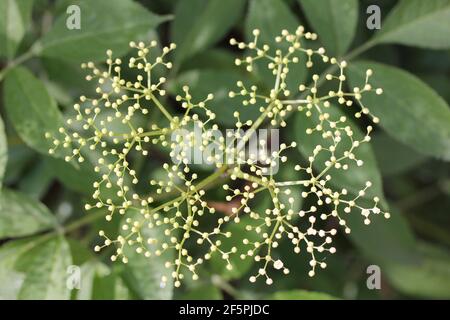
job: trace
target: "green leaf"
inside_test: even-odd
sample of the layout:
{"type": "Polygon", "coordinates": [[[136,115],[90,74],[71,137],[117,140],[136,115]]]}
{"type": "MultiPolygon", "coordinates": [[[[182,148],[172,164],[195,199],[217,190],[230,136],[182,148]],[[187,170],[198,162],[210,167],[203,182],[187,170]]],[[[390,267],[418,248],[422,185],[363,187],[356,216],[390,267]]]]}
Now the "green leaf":
{"type": "Polygon", "coordinates": [[[450,38],[448,34],[450,27],[450,1],[446,0],[429,0],[425,1],[419,0],[402,0],[396,6],[382,24],[380,31],[376,34],[373,40],[377,43],[396,43],[427,48],[438,49],[443,49],[450,48],[450,38]]]}
{"type": "MultiPolygon", "coordinates": [[[[327,173],[333,178],[329,181],[333,185],[340,188],[345,188],[351,193],[356,194],[365,187],[366,180],[372,182],[372,186],[366,191],[366,197],[371,198],[377,196],[383,199],[383,195],[382,182],[373,151],[371,147],[370,143],[362,143],[354,152],[357,159],[363,160],[363,165],[358,167],[354,161],[345,161],[342,163],[348,163],[350,169],[346,170],[332,168],[327,173]]],[[[295,132],[299,150],[306,157],[312,156],[314,148],[318,145],[330,146],[330,139],[324,140],[322,137],[322,132],[314,131],[311,135],[306,134],[306,129],[315,127],[319,121],[316,116],[306,117],[304,113],[297,113],[295,120],[295,132]]],[[[326,168],[325,161],[329,159],[330,154],[327,152],[320,152],[317,156],[313,164],[315,169],[320,172],[326,168]]],[[[342,106],[332,105],[326,110],[332,120],[339,120],[340,116],[345,116],[342,106]]],[[[354,134],[353,140],[361,140],[365,137],[363,133],[352,119],[347,116],[346,125],[350,126],[354,134]]],[[[336,154],[342,155],[344,151],[350,149],[350,142],[344,139],[338,145],[336,154]]]]}
{"type": "Polygon", "coordinates": [[[26,194],[29,198],[37,200],[41,199],[48,191],[50,187],[54,180],[54,174],[53,169],[47,161],[39,159],[33,163],[33,167],[26,171],[19,181],[17,186],[17,190],[24,194],[26,194]]]}
{"type": "Polygon", "coordinates": [[[184,73],[177,77],[176,81],[170,85],[169,90],[172,93],[183,94],[182,87],[188,84],[194,102],[199,102],[205,99],[209,93],[214,93],[214,99],[206,103],[210,110],[216,113],[216,121],[230,126],[234,126],[235,120],[233,116],[234,111],[239,111],[242,122],[251,119],[255,119],[260,113],[256,105],[243,106],[240,98],[229,98],[228,94],[229,90],[236,87],[236,82],[240,80],[247,84],[249,80],[243,75],[238,72],[225,70],[218,72],[214,70],[193,70],[184,73]]]}
{"type": "Polygon", "coordinates": [[[438,93],[441,97],[445,99],[447,103],[450,101],[450,92],[448,89],[450,86],[450,77],[445,73],[422,73],[417,75],[420,79],[426,83],[438,93]]]}
{"type": "Polygon", "coordinates": [[[17,67],[9,72],[6,77],[4,87],[4,98],[5,106],[8,116],[21,139],[32,148],[47,155],[49,148],[53,146],[51,140],[45,138],[45,133],[47,132],[55,134],[63,124],[62,118],[55,101],[51,98],[46,89],[44,84],[26,69],[22,67],[17,67]]]}
{"type": "MultiPolygon", "coordinates": [[[[6,133],[5,133],[3,121],[1,117],[0,118],[0,189],[1,191],[1,187],[5,173],[7,162],[8,155],[7,144],[6,133]]],[[[1,203],[0,205],[0,210],[1,208],[1,203]]]]}
{"type": "Polygon", "coordinates": [[[66,281],[67,275],[67,269],[71,263],[71,257],[69,245],[63,237],[55,237],[31,249],[27,254],[23,254],[16,262],[15,269],[26,274],[18,295],[18,299],[33,299],[37,300],[50,299],[59,300],[68,299],[70,295],[70,291],[67,287],[66,281]]]}
{"type": "Polygon", "coordinates": [[[70,254],[63,238],[49,238],[45,236],[39,237],[10,241],[0,247],[0,291],[0,300],[9,300],[21,298],[32,299],[57,299],[68,298],[69,291],[62,289],[66,287],[66,271],[67,267],[70,263],[70,254]],[[62,262],[64,266],[59,265],[62,262]]]}
{"type": "Polygon", "coordinates": [[[26,32],[30,23],[33,4],[33,0],[4,0],[0,2],[0,42],[2,45],[0,48],[0,56],[5,56],[10,59],[15,55],[17,48],[26,32]]]}
{"type": "Polygon", "coordinates": [[[172,25],[171,34],[172,41],[176,43],[178,48],[175,52],[175,59],[177,63],[181,64],[181,62],[198,52],[214,44],[225,36],[242,15],[246,2],[245,0],[184,0],[179,1],[175,9],[175,19],[172,25]]]}
{"type": "Polygon", "coordinates": [[[0,247],[0,283],[2,284],[0,287],[0,300],[11,300],[16,299],[25,277],[25,274],[19,271],[14,268],[16,262],[20,256],[35,247],[40,241],[35,239],[26,239],[11,241],[0,247]]]}
{"type": "Polygon", "coordinates": [[[280,291],[275,293],[268,297],[268,299],[273,300],[335,300],[339,299],[328,294],[320,292],[309,291],[303,290],[293,290],[289,291],[280,291]]]}
{"type": "Polygon", "coordinates": [[[388,136],[387,134],[381,132],[374,135],[371,141],[382,175],[385,176],[395,175],[403,173],[425,162],[427,158],[423,155],[416,152],[410,148],[388,136]]]}
{"type": "Polygon", "coordinates": [[[177,300],[222,300],[223,298],[221,291],[218,288],[211,284],[204,284],[206,285],[201,285],[197,287],[190,289],[185,293],[180,296],[177,300]]]}
{"type": "Polygon", "coordinates": [[[69,91],[59,84],[55,82],[45,79],[43,81],[48,91],[49,95],[53,97],[56,101],[58,105],[65,106],[73,106],[73,97],[69,91]]]}
{"type": "MultiPolygon", "coordinates": [[[[143,255],[136,252],[134,247],[128,246],[124,248],[124,253],[128,259],[128,263],[124,266],[123,277],[125,282],[131,291],[137,296],[142,299],[149,300],[162,299],[164,300],[171,299],[173,292],[173,281],[169,269],[165,268],[165,261],[173,261],[172,252],[167,252],[161,256],[157,256],[153,255],[148,258],[143,255]],[[168,278],[167,282],[163,287],[161,279],[164,274],[168,278]]],[[[144,239],[152,238],[163,239],[164,235],[162,229],[154,229],[145,228],[141,232],[144,239]]],[[[128,214],[125,218],[134,217],[134,219],[143,219],[137,214],[128,214]]]]}
{"type": "Polygon", "coordinates": [[[3,189],[0,195],[0,204],[3,204],[0,208],[0,238],[15,237],[20,237],[33,234],[56,226],[56,222],[55,218],[46,206],[24,194],[7,189],[3,189]]]}
{"type": "Polygon", "coordinates": [[[81,276],[80,283],[80,289],[75,292],[75,300],[88,300],[92,299],[92,295],[94,283],[94,278],[99,274],[105,274],[109,273],[109,268],[101,263],[96,261],[89,261],[85,263],[80,267],[81,276]]]}
{"type": "Polygon", "coordinates": [[[146,9],[136,2],[128,0],[99,0],[93,1],[86,0],[68,1],[68,5],[77,5],[80,7],[81,19],[81,29],[70,29],[65,25],[69,15],[64,12],[57,18],[51,30],[43,36],[40,44],[41,48],[40,54],[43,56],[79,62],[84,61],[97,61],[105,59],[107,49],[113,50],[114,54],[120,56],[126,53],[129,49],[128,43],[132,40],[139,40],[138,38],[142,33],[154,28],[169,18],[156,15],[146,9]]]}
{"type": "Polygon", "coordinates": [[[236,54],[227,50],[219,48],[214,48],[200,52],[191,58],[184,64],[180,70],[180,72],[184,72],[189,70],[204,69],[209,69],[218,71],[225,70],[236,71],[236,67],[234,63],[237,56],[236,54]]]}
{"type": "Polygon", "coordinates": [[[131,293],[122,279],[121,274],[123,268],[121,267],[109,269],[103,265],[101,269],[97,268],[96,273],[93,280],[92,289],[92,293],[91,300],[125,300],[136,299],[131,293]]]}
{"type": "Polygon", "coordinates": [[[350,83],[354,85],[364,82],[366,69],[373,69],[374,75],[369,79],[374,88],[383,87],[384,94],[378,96],[371,92],[363,97],[362,102],[370,108],[374,114],[380,118],[380,124],[388,134],[419,152],[441,159],[450,160],[450,109],[446,102],[427,85],[418,78],[407,72],[397,68],[373,62],[365,61],[350,64],[348,74],[350,83]]]}
{"type": "Polygon", "coordinates": [[[419,248],[424,257],[423,262],[412,265],[395,265],[388,267],[386,273],[391,285],[403,293],[416,297],[439,299],[449,299],[450,297],[450,268],[450,255],[449,251],[431,245],[421,244],[419,248]]]}
{"type": "Polygon", "coordinates": [[[94,252],[90,246],[86,246],[86,244],[79,241],[79,239],[68,238],[67,241],[70,247],[72,259],[72,263],[75,265],[79,265],[80,266],[85,264],[92,260],[96,259],[95,258],[94,252]]]}
{"type": "MultiPolygon", "coordinates": [[[[422,256],[418,253],[414,233],[406,220],[399,211],[391,207],[391,217],[387,221],[382,215],[373,218],[369,226],[365,225],[361,216],[353,210],[350,214],[346,215],[346,220],[351,230],[349,237],[352,242],[362,253],[366,258],[378,264],[386,265],[397,264],[414,264],[420,261],[422,256]]],[[[371,202],[364,203],[365,199],[359,199],[362,201],[361,206],[370,206],[371,202]]]]}
{"type": "Polygon", "coordinates": [[[358,0],[324,0],[320,1],[314,0],[298,0],[306,14],[308,21],[317,33],[321,42],[327,51],[333,55],[339,57],[346,53],[353,40],[355,34],[358,18],[358,0]]]}
{"type": "Polygon", "coordinates": [[[97,261],[89,261],[81,266],[81,278],[80,289],[74,292],[76,293],[75,298],[78,300],[121,300],[130,298],[130,293],[124,284],[122,279],[120,276],[120,272],[119,268],[110,268],[106,265],[97,261]]]}
{"type": "Polygon", "coordinates": [[[81,95],[93,95],[95,88],[92,84],[85,79],[86,73],[78,64],[74,64],[69,61],[59,58],[50,58],[42,57],[40,60],[50,81],[65,89],[66,93],[70,94],[71,98],[78,97],[81,95]]]}
{"type": "MultiPolygon", "coordinates": [[[[47,158],[53,168],[54,173],[57,179],[67,188],[81,193],[90,195],[94,192],[93,183],[100,178],[101,174],[95,171],[94,169],[101,154],[97,151],[86,150],[83,154],[85,161],[81,163],[73,162],[66,162],[65,160],[58,158],[47,158]]],[[[108,193],[113,194],[113,191],[108,193]]]]}
{"type": "MultiPolygon", "coordinates": [[[[269,53],[273,54],[277,48],[281,48],[286,49],[286,46],[281,45],[275,41],[275,37],[279,36],[282,30],[286,29],[291,32],[295,32],[300,23],[297,18],[283,1],[275,0],[251,0],[246,20],[245,33],[247,42],[253,41],[254,37],[251,32],[255,29],[260,29],[261,31],[258,42],[260,45],[264,44],[268,44],[271,49],[269,53]]],[[[289,90],[295,90],[301,82],[305,79],[307,72],[304,62],[304,57],[300,57],[300,62],[289,66],[290,71],[286,79],[289,90]]],[[[267,62],[262,59],[255,62],[255,71],[268,88],[272,88],[275,81],[275,78],[272,73],[267,67],[267,62]]]]}
{"type": "Polygon", "coordinates": [[[34,151],[24,144],[20,144],[14,145],[15,144],[8,146],[8,150],[7,155],[3,155],[7,158],[7,162],[5,172],[3,179],[3,183],[9,185],[17,183],[20,179],[22,175],[31,163],[36,160],[37,155],[34,151]]]}

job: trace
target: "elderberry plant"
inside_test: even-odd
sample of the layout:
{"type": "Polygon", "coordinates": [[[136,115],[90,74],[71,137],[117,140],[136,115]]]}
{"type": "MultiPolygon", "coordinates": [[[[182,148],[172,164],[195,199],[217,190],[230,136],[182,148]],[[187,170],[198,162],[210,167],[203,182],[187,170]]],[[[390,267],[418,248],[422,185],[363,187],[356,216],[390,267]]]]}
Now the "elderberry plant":
{"type": "MultiPolygon", "coordinates": [[[[267,91],[241,81],[237,82],[237,88],[229,91],[229,98],[238,97],[245,108],[257,108],[259,116],[252,120],[241,121],[239,112],[234,112],[235,130],[227,132],[226,139],[213,133],[227,129],[215,122],[216,114],[208,107],[214,96],[192,97],[188,86],[183,86],[183,94],[176,96],[176,102],[184,112],[173,115],[160,100],[166,93],[164,86],[167,78],[161,77],[154,81],[156,69],[172,69],[172,63],[167,60],[169,53],[176,48],[175,43],[163,48],[161,54],[156,53],[157,42],[129,44],[137,53],[125,63],[108,50],[106,65],[97,66],[91,61],[81,66],[89,72],[85,80],[96,82],[96,96],[89,98],[82,95],[74,107],[75,117],[67,120],[66,128],[60,128],[58,136],[46,135],[53,140],[54,147],[48,151],[53,153],[66,151],[65,160],[83,162],[87,152],[97,150],[101,155],[94,167],[100,178],[95,182],[92,202],[85,205],[86,210],[103,208],[107,210],[106,220],[111,221],[116,215],[123,216],[121,224],[122,234],[113,240],[101,229],[98,234],[104,239],[103,244],[95,247],[96,252],[113,245],[114,250],[110,260],[128,262],[125,247],[132,247],[136,252],[148,257],[164,255],[168,251],[175,251],[175,258],[166,262],[166,267],[173,269],[172,276],[176,287],[180,286],[183,278],[190,274],[194,280],[198,279],[198,267],[215,254],[220,255],[228,269],[232,269],[230,256],[236,254],[243,259],[251,259],[260,264],[258,272],[249,278],[252,283],[262,276],[269,286],[273,281],[269,274],[274,269],[288,274],[289,270],[282,260],[275,258],[274,252],[283,238],[291,242],[295,255],[304,250],[310,255],[310,276],[314,276],[317,267],[325,268],[324,253],[336,253],[331,241],[338,231],[323,222],[335,218],[347,234],[351,232],[344,216],[355,209],[369,225],[373,215],[383,214],[388,219],[390,214],[381,210],[379,197],[374,197],[372,207],[364,207],[360,200],[371,186],[369,180],[355,196],[346,190],[332,187],[333,171],[351,171],[352,167],[364,165],[357,155],[357,150],[361,145],[370,141],[371,126],[367,126],[365,137],[357,140],[345,116],[335,118],[327,111],[331,108],[354,108],[355,119],[367,114],[375,124],[379,121],[362,101],[364,94],[372,90],[381,95],[382,89],[373,89],[369,82],[372,71],[367,69],[365,83],[346,92],[346,62],[327,56],[324,47],[316,50],[305,47],[305,41],[316,40],[317,34],[306,32],[301,25],[294,33],[284,30],[275,40],[281,47],[275,48],[258,42],[259,30],[253,30],[254,41],[246,43],[231,39],[230,44],[244,50],[248,56],[235,61],[235,65],[245,65],[247,72],[254,72],[256,61],[263,60],[273,75],[273,87],[267,91]],[[299,142],[282,143],[277,151],[269,152],[264,140],[257,140],[263,151],[249,154],[244,150],[257,129],[265,125],[286,127],[291,112],[300,112],[303,117],[314,119],[315,126],[305,129],[307,134],[320,133],[323,139],[307,158],[307,164],[297,164],[294,168],[305,176],[303,180],[281,181],[274,167],[287,161],[286,150],[295,147],[299,142]],[[137,156],[151,158],[154,145],[166,150],[172,161],[164,164],[165,178],[148,180],[148,191],[142,194],[135,191],[135,186],[141,179],[133,167],[133,159],[137,156]],[[300,84],[291,88],[286,81],[290,65],[302,63],[311,68],[315,62],[327,64],[338,69],[338,74],[312,75],[311,85],[300,84]],[[238,252],[237,246],[225,251],[222,240],[233,235],[224,231],[224,226],[231,223],[245,223],[245,229],[255,235],[254,240],[243,239],[246,251],[238,252]],[[220,215],[206,197],[208,188],[215,183],[229,179],[222,187],[229,193],[225,200],[232,205],[231,215],[220,215]],[[215,165],[215,172],[201,180],[188,154],[194,146],[204,153],[209,150],[205,160],[215,165]],[[265,194],[272,202],[264,210],[256,210],[253,199],[260,194],[265,194]],[[314,205],[298,211],[294,205],[295,199],[300,197],[313,199],[314,205]],[[319,94],[319,84],[328,80],[334,89],[325,94],[319,94]],[[122,78],[124,66],[138,74],[133,81],[122,78]],[[215,226],[210,230],[203,222],[207,215],[217,216],[215,226]],[[153,120],[149,115],[152,108],[161,113],[165,121],[153,120]],[[119,120],[125,127],[127,132],[116,132],[111,124],[119,120]],[[149,118],[144,126],[136,118],[139,113],[149,118]],[[164,233],[159,237],[149,236],[156,227],[164,233]],[[155,199],[155,195],[165,195],[169,200],[163,201],[155,199]],[[298,221],[306,218],[307,228],[301,228],[298,221]],[[323,170],[317,170],[317,162],[322,162],[323,170]],[[294,186],[301,186],[303,191],[297,192],[294,186]],[[202,248],[191,252],[196,245],[202,248]],[[194,134],[195,128],[200,134],[194,134]]],[[[162,277],[163,284],[169,279],[162,277]]]]}

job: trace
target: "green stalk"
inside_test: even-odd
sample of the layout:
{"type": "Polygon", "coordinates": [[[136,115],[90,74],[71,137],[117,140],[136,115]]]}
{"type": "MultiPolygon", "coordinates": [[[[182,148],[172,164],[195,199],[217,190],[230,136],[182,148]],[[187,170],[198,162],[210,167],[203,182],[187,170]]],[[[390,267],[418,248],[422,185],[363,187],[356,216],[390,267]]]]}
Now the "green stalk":
{"type": "Polygon", "coordinates": [[[6,75],[10,70],[14,68],[18,65],[21,64],[35,56],[38,51],[37,48],[39,48],[35,45],[33,45],[30,49],[30,50],[19,56],[13,60],[8,63],[0,72],[0,83],[6,75]]]}
{"type": "Polygon", "coordinates": [[[172,122],[173,118],[170,114],[165,108],[153,94],[151,95],[151,99],[170,122],[171,120],[172,122]]]}

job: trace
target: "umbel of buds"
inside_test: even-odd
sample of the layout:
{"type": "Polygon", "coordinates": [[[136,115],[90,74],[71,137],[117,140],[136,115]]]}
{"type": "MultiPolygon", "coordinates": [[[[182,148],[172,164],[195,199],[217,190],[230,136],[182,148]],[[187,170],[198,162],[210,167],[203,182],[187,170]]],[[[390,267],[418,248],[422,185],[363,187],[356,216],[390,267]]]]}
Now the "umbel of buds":
{"type": "Polygon", "coordinates": [[[356,194],[332,186],[333,172],[342,170],[351,175],[352,167],[365,165],[357,156],[359,146],[370,142],[371,125],[367,126],[365,137],[357,140],[345,116],[334,118],[329,110],[333,108],[353,108],[355,118],[368,117],[376,124],[379,120],[363,102],[363,94],[372,91],[382,95],[382,89],[370,86],[371,70],[367,70],[365,82],[346,93],[345,87],[347,63],[328,56],[324,48],[312,49],[305,47],[305,39],[314,40],[318,37],[301,26],[293,34],[284,29],[275,40],[281,46],[276,49],[258,41],[260,30],[253,30],[254,41],[247,43],[231,39],[230,44],[244,50],[248,56],[236,60],[234,64],[244,66],[248,72],[254,72],[256,60],[264,60],[273,77],[273,87],[267,91],[239,80],[236,88],[229,88],[229,98],[239,97],[244,107],[258,109],[259,115],[251,120],[241,121],[239,112],[234,112],[235,129],[229,138],[244,141],[244,145],[227,144],[223,138],[216,139],[209,131],[228,129],[214,122],[217,116],[208,106],[215,96],[193,98],[187,85],[175,99],[181,112],[174,114],[159,100],[167,94],[164,88],[167,78],[154,76],[173,66],[167,59],[175,44],[160,49],[155,41],[148,44],[131,42],[130,46],[137,53],[126,61],[116,58],[108,49],[106,63],[98,66],[91,61],[80,66],[88,71],[87,80],[95,83],[95,97],[82,96],[74,106],[74,115],[58,133],[45,135],[54,141],[49,153],[64,154],[65,160],[83,162],[92,152],[98,154],[94,169],[99,178],[93,185],[94,191],[86,209],[104,210],[106,220],[120,219],[121,234],[115,238],[110,237],[102,230],[98,231],[103,242],[95,247],[95,252],[114,245],[111,261],[129,262],[127,252],[134,251],[151,259],[155,256],[166,257],[166,267],[172,272],[161,278],[163,286],[172,276],[175,287],[179,287],[186,275],[198,280],[199,266],[217,254],[230,271],[233,267],[229,257],[236,255],[243,259],[253,259],[260,267],[249,279],[252,283],[262,278],[269,286],[273,281],[270,275],[276,269],[288,275],[290,269],[279,257],[276,249],[283,240],[292,244],[293,255],[305,251],[309,256],[310,276],[314,276],[318,268],[326,268],[325,253],[334,254],[333,238],[339,230],[332,225],[341,226],[345,233],[352,232],[345,218],[349,213],[361,215],[365,224],[370,224],[372,217],[379,215],[389,218],[389,213],[383,211],[377,196],[370,207],[365,207],[366,190],[372,186],[368,180],[356,194]],[[316,146],[305,162],[294,164],[294,168],[306,177],[302,180],[282,181],[273,168],[279,162],[287,166],[286,150],[297,146],[299,142],[281,143],[278,151],[265,155],[263,163],[254,161],[255,154],[246,155],[241,149],[257,129],[265,125],[286,127],[288,115],[294,112],[311,119],[315,125],[305,129],[307,134],[320,133],[324,141],[316,146]],[[136,166],[140,157],[152,157],[152,150],[166,150],[172,161],[161,165],[166,176],[147,181],[139,175],[136,166]],[[205,178],[189,160],[184,148],[197,145],[203,151],[213,144],[226,158],[210,155],[216,169],[205,178]],[[312,76],[310,83],[289,87],[286,79],[292,65],[300,63],[310,68],[316,63],[328,64],[338,72],[312,76]],[[228,194],[225,199],[232,207],[230,215],[219,213],[207,199],[207,190],[219,181],[228,194]],[[235,246],[224,249],[223,239],[232,237],[232,233],[224,231],[224,225],[244,223],[245,239],[233,237],[247,248],[241,252],[235,246]],[[256,208],[254,199],[261,195],[271,200],[264,209],[256,208]],[[296,198],[309,198],[310,207],[299,209],[294,206],[296,198]],[[328,81],[333,90],[320,96],[318,88],[323,81],[328,81]],[[176,132],[192,132],[194,127],[200,128],[200,136],[188,133],[186,137],[176,132]],[[138,182],[147,185],[146,192],[136,192],[138,182]],[[133,81],[124,79],[124,74],[135,74],[133,81]],[[317,170],[316,161],[323,161],[323,170],[317,170]],[[337,223],[325,223],[330,219],[337,223]]]}

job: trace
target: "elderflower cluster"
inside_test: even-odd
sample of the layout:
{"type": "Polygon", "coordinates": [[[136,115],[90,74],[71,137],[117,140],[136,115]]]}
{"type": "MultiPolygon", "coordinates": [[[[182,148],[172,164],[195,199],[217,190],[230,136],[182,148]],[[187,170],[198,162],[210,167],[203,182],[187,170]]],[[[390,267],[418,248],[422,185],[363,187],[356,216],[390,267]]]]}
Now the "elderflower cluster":
{"type": "MultiPolygon", "coordinates": [[[[176,114],[164,105],[166,78],[154,75],[173,67],[167,56],[177,47],[173,43],[159,51],[157,43],[129,43],[136,54],[124,63],[108,49],[106,63],[98,66],[91,61],[81,66],[89,72],[85,80],[95,82],[96,97],[81,97],[74,107],[74,115],[56,135],[46,134],[54,142],[49,154],[63,154],[66,161],[84,162],[93,153],[98,154],[94,169],[99,179],[93,184],[92,201],[85,206],[86,210],[105,210],[105,220],[120,219],[121,235],[111,239],[102,229],[99,234],[103,242],[95,247],[96,252],[113,245],[112,261],[119,260],[127,264],[129,249],[150,259],[154,256],[168,257],[165,266],[170,270],[175,286],[179,287],[187,275],[197,280],[199,266],[218,254],[229,270],[233,268],[229,258],[235,254],[243,259],[252,258],[259,266],[257,273],[249,278],[252,283],[262,276],[267,284],[272,284],[271,268],[289,274],[289,269],[275,251],[282,240],[292,243],[294,254],[306,250],[310,257],[310,276],[314,276],[317,267],[326,268],[323,253],[336,253],[332,243],[338,229],[329,227],[328,219],[336,220],[347,234],[351,231],[344,216],[354,210],[358,211],[368,225],[373,215],[383,214],[387,219],[390,214],[381,210],[379,198],[373,197],[373,207],[364,207],[360,201],[372,184],[368,180],[357,194],[333,186],[333,176],[340,171],[351,171],[352,167],[364,165],[357,155],[359,146],[370,141],[371,126],[367,126],[365,137],[357,137],[345,116],[334,118],[332,108],[356,108],[355,119],[367,114],[375,124],[379,121],[362,102],[363,95],[371,90],[381,95],[382,89],[373,89],[369,82],[372,71],[368,70],[364,87],[345,92],[346,62],[327,56],[324,48],[313,50],[305,47],[304,40],[316,40],[317,34],[307,32],[300,26],[293,34],[284,29],[275,40],[285,50],[258,43],[259,30],[253,30],[254,40],[248,44],[231,38],[230,43],[247,52],[248,56],[235,61],[235,65],[244,65],[249,73],[257,68],[255,61],[262,60],[273,75],[273,88],[267,91],[241,81],[237,81],[237,89],[229,91],[229,98],[240,97],[244,108],[257,108],[259,116],[242,122],[239,112],[234,112],[235,130],[227,130],[225,137],[219,134],[227,129],[214,122],[217,116],[208,106],[214,98],[212,94],[199,98],[193,98],[187,85],[182,88],[183,94],[175,96],[176,114]],[[285,181],[276,173],[278,165],[287,163],[286,150],[297,147],[302,141],[280,144],[278,150],[269,151],[267,140],[259,139],[257,152],[247,152],[246,147],[257,129],[265,125],[286,127],[289,114],[297,112],[312,120],[313,126],[305,129],[307,135],[319,135],[322,142],[315,147],[306,164],[298,163],[294,167],[305,179],[285,181]],[[171,162],[163,163],[164,177],[143,181],[148,190],[142,194],[135,190],[142,179],[136,167],[139,157],[150,157],[164,149],[171,162]],[[331,71],[321,76],[313,74],[309,85],[297,83],[294,88],[287,80],[291,65],[301,63],[310,69],[317,60],[329,65],[331,71]],[[230,215],[223,215],[208,199],[207,189],[221,180],[228,194],[223,201],[232,206],[230,215]],[[206,162],[214,165],[215,171],[208,176],[196,171],[191,155],[192,149],[198,149],[206,162]],[[223,228],[230,223],[244,223],[246,231],[255,236],[240,239],[223,228]],[[223,239],[234,237],[248,248],[240,253],[235,245],[226,250],[222,245],[223,239]],[[255,198],[264,194],[271,204],[263,210],[256,209],[255,198]],[[295,204],[297,198],[312,198],[315,204],[307,208],[298,209],[295,204]],[[318,93],[323,80],[336,87],[327,93],[318,93]],[[134,80],[126,80],[124,74],[133,74],[134,80]],[[171,259],[168,250],[175,253],[171,259]]],[[[167,283],[168,277],[163,275],[162,284],[167,283]]]]}

